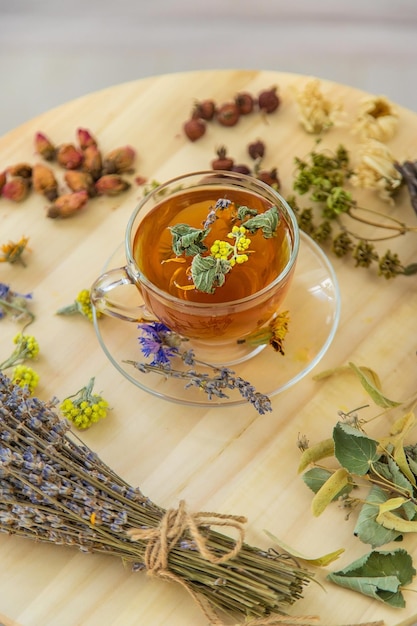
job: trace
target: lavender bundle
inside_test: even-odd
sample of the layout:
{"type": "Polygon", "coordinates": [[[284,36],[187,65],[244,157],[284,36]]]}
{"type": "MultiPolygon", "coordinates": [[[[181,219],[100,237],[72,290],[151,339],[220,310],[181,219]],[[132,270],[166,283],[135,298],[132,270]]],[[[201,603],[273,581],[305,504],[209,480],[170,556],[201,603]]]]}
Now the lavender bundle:
{"type": "Polygon", "coordinates": [[[176,510],[164,510],[127,483],[110,468],[70,430],[69,423],[59,417],[54,409],[54,402],[46,403],[34,397],[0,373],[0,531],[50,543],[78,547],[82,552],[112,554],[131,564],[133,571],[143,571],[181,584],[199,604],[212,624],[220,624],[216,611],[253,617],[255,623],[272,623],[271,614],[285,615],[285,609],[302,596],[303,587],[309,582],[311,575],[285,556],[249,546],[244,541],[244,518],[210,513],[189,514],[182,502],[176,510]],[[211,525],[231,527],[239,534],[236,541],[212,529],[211,525]]]}

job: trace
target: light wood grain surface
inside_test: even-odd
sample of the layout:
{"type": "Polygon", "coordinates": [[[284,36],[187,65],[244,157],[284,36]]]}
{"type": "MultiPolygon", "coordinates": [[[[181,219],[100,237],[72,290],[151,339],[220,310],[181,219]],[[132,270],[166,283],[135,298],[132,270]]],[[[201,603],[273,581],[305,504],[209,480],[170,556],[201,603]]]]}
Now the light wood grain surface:
{"type": "MultiPolygon", "coordinates": [[[[57,309],[72,302],[80,290],[91,285],[110,253],[121,243],[128,217],[143,193],[135,184],[129,192],[117,197],[91,200],[84,212],[69,220],[50,220],[45,217],[45,200],[36,194],[20,205],[0,200],[0,243],[26,236],[30,238],[27,266],[1,264],[0,279],[19,292],[33,291],[36,320],[30,328],[42,347],[36,367],[41,377],[36,394],[45,399],[67,397],[96,376],[96,387],[113,407],[109,417],[81,436],[114,470],[163,507],[174,507],[184,498],[190,509],[247,515],[248,521],[246,540],[267,548],[266,529],[300,551],[314,556],[343,547],[347,549],[335,565],[316,575],[322,583],[327,572],[346,565],[370,549],[353,536],[354,520],[344,521],[344,512],[335,505],[317,519],[310,512],[311,495],[297,475],[297,435],[303,432],[312,443],[329,435],[339,409],[348,410],[367,402],[367,397],[352,377],[342,377],[319,383],[309,376],[272,400],[273,414],[258,416],[251,407],[189,408],[159,400],[133,386],[116,371],[101,350],[91,324],[83,317],[65,318],[55,315],[57,309]]],[[[246,144],[256,138],[266,139],[268,164],[279,168],[283,194],[290,193],[294,156],[305,156],[314,143],[299,125],[291,86],[302,86],[307,77],[264,71],[208,71],[166,75],[124,84],[72,101],[23,125],[0,139],[0,170],[19,161],[37,162],[32,142],[35,132],[41,129],[57,143],[74,140],[77,127],[90,128],[104,152],[129,143],[138,150],[136,173],[160,181],[188,171],[208,168],[218,145],[225,144],[237,161],[247,161],[246,144]],[[241,89],[254,93],[277,84],[283,100],[280,111],[264,120],[258,113],[241,120],[233,130],[210,125],[204,138],[192,145],[180,130],[195,100],[210,97],[225,102],[241,89]]],[[[115,559],[98,556],[86,556],[71,549],[35,543],[4,534],[0,538],[0,611],[4,622],[28,626],[131,626],[135,625],[206,626],[205,618],[181,588],[131,572],[115,559]]],[[[416,391],[416,279],[400,277],[389,282],[345,261],[332,259],[340,284],[342,300],[341,322],[334,341],[315,372],[351,361],[376,368],[388,396],[403,400],[416,391]]],[[[318,615],[325,625],[384,620],[387,626],[393,626],[416,613],[416,580],[405,594],[407,608],[395,611],[365,597],[324,582],[324,589],[312,583],[305,591],[304,598],[291,608],[291,614],[318,615]]],[[[327,94],[344,102],[345,126],[331,130],[324,142],[335,147],[341,142],[354,150],[358,143],[348,130],[364,94],[347,86],[322,81],[327,94]]],[[[389,146],[399,160],[417,157],[417,115],[400,108],[400,125],[389,146]]],[[[1,356],[8,356],[17,327],[9,320],[0,321],[1,356]]],[[[404,262],[415,261],[416,237],[407,237],[389,247],[400,252],[404,262]]],[[[416,218],[403,191],[395,210],[408,223],[416,218]]],[[[417,558],[417,539],[410,535],[403,544],[417,558]]],[[[363,198],[376,209],[381,203],[372,192],[363,192],[363,198]]]]}

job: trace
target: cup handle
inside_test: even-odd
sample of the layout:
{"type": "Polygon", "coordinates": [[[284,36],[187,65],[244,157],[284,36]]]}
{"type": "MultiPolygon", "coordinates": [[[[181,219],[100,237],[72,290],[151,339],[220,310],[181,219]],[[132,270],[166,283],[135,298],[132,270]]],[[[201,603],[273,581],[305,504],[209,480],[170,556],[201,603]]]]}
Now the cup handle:
{"type": "Polygon", "coordinates": [[[110,270],[99,276],[93,284],[90,290],[90,295],[91,301],[97,311],[103,314],[124,320],[137,323],[145,319],[149,320],[153,319],[151,315],[144,305],[128,306],[111,299],[111,292],[116,288],[125,285],[134,285],[126,266],[110,270]]]}

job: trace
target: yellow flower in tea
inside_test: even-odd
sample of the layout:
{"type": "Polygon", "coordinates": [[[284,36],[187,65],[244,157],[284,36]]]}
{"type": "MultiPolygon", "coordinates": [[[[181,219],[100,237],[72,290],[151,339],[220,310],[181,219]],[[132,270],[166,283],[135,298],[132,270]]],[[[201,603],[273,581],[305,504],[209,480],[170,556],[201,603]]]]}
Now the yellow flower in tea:
{"type": "Polygon", "coordinates": [[[22,237],[18,242],[14,242],[10,241],[6,244],[2,244],[0,247],[0,252],[3,254],[0,257],[0,262],[7,262],[13,264],[19,262],[25,265],[21,257],[27,246],[29,239],[28,237],[22,237]]]}
{"type": "Polygon", "coordinates": [[[400,187],[402,180],[401,174],[395,167],[395,160],[392,154],[386,145],[374,139],[370,139],[362,145],[359,151],[359,156],[360,160],[358,164],[354,169],[350,181],[353,186],[366,189],[370,189],[378,191],[381,198],[392,203],[392,195],[400,187]]]}
{"type": "Polygon", "coordinates": [[[396,108],[388,99],[383,96],[375,96],[368,98],[364,98],[361,102],[357,118],[352,128],[352,132],[360,136],[361,139],[374,139],[383,142],[387,141],[393,137],[397,129],[399,116],[396,108]]]}
{"type": "Polygon", "coordinates": [[[333,102],[322,93],[320,80],[314,78],[308,81],[302,90],[295,90],[296,100],[298,106],[299,120],[306,132],[313,134],[318,134],[327,130],[335,124],[338,112],[343,108],[340,103],[333,102]]]}

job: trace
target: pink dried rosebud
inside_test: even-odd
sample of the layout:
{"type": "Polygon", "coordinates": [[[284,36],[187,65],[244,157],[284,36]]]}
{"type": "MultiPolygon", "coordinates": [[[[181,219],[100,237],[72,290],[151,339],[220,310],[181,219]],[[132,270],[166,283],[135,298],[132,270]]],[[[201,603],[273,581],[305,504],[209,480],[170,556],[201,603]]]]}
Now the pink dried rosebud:
{"type": "Polygon", "coordinates": [[[60,195],[54,202],[52,206],[47,209],[47,217],[52,218],[66,218],[75,214],[81,210],[87,202],[89,198],[87,191],[80,191],[60,195]]]}
{"type": "Polygon", "coordinates": [[[76,169],[81,166],[83,159],[83,153],[76,148],[73,143],[66,143],[58,147],[56,154],[57,160],[59,164],[66,169],[76,169]]]}
{"type": "Polygon", "coordinates": [[[97,147],[97,142],[95,138],[90,132],[88,129],[82,128],[78,128],[77,131],[77,137],[80,148],[83,150],[89,146],[93,145],[97,147]]]}
{"type": "Polygon", "coordinates": [[[0,172],[0,194],[5,184],[7,179],[6,172],[5,170],[4,172],[0,172]]]}
{"type": "Polygon", "coordinates": [[[96,145],[90,144],[84,151],[83,171],[87,172],[92,176],[93,180],[97,180],[101,176],[102,170],[102,156],[100,151],[96,145]]]}
{"type": "Polygon", "coordinates": [[[120,175],[116,174],[107,174],[104,175],[96,181],[95,186],[96,190],[99,195],[103,195],[114,196],[119,194],[130,188],[130,183],[124,180],[120,175]]]}
{"type": "Polygon", "coordinates": [[[16,176],[24,178],[31,178],[32,174],[32,166],[27,163],[19,163],[8,167],[6,171],[12,176],[16,176]]]}
{"type": "Polygon", "coordinates": [[[131,171],[132,166],[135,159],[136,153],[134,149],[129,146],[124,146],[111,151],[104,157],[103,166],[103,174],[116,174],[131,171]]]}
{"type": "Polygon", "coordinates": [[[45,160],[50,161],[55,159],[56,153],[56,148],[46,135],[38,131],[35,136],[35,148],[36,152],[40,154],[45,160]]]}
{"type": "Polygon", "coordinates": [[[64,178],[67,185],[71,190],[75,192],[82,191],[86,191],[90,197],[96,195],[93,177],[88,172],[80,171],[70,170],[65,173],[64,178]]]}
{"type": "Polygon", "coordinates": [[[22,177],[15,177],[3,185],[2,192],[3,197],[15,202],[20,202],[24,200],[28,196],[30,189],[30,180],[22,177]]]}
{"type": "Polygon", "coordinates": [[[32,183],[35,192],[40,193],[45,196],[48,200],[52,201],[56,199],[58,195],[58,183],[52,170],[48,167],[42,164],[36,164],[33,166],[32,177],[32,183]]]}

